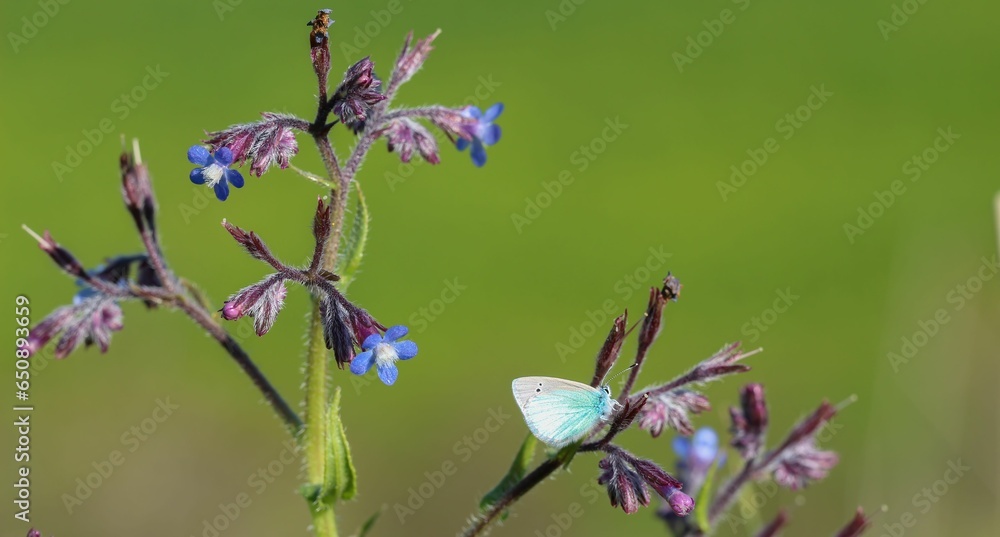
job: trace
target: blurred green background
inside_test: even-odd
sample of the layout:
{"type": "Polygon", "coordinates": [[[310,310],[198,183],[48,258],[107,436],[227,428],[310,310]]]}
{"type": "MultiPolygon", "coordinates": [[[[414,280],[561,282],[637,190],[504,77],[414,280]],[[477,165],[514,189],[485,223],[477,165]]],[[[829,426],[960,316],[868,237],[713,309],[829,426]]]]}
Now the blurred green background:
{"type": "MultiPolygon", "coordinates": [[[[7,42],[0,50],[0,150],[5,167],[0,209],[3,296],[28,295],[35,323],[76,291],[18,226],[48,229],[87,264],[141,249],[119,196],[118,136],[138,137],[154,176],[166,253],[176,272],[199,283],[216,302],[265,274],[265,267],[244,255],[218,224],[223,218],[259,232],[286,261],[305,260],[311,250],[310,221],[318,190],[289,170],[271,171],[220,203],[189,182],[185,150],[204,133],[275,110],[313,117],[315,89],[305,25],[319,7],[333,7],[333,76],[367,53],[385,76],[407,31],[444,30],[426,67],[401,92],[396,104],[504,104],[503,137],[480,170],[463,154],[442,146],[442,165],[405,167],[379,143],[360,174],[374,219],[363,271],[349,295],[387,324],[408,323],[421,350],[391,389],[336,370],[332,382],[344,387],[344,417],[361,479],[359,498],[338,511],[341,530],[347,536],[378,508],[387,509],[371,535],[453,535],[507,467],[526,430],[509,392],[512,377],[543,374],[587,381],[608,321],[562,361],[556,351],[609,299],[616,310],[642,311],[646,289],[671,270],[685,285],[640,383],[668,379],[736,338],[767,351],[752,358],[753,372],[708,387],[715,408],[695,422],[725,430],[727,409],[744,381],[763,382],[768,390],[774,441],[824,397],[836,402],[858,394],[822,444],[843,456],[831,477],[801,493],[782,492],[744,511],[748,524],[718,535],[745,535],[782,506],[790,506],[790,535],[830,535],[859,504],[877,515],[871,535],[883,535],[908,512],[915,518],[905,535],[994,535],[998,526],[998,286],[989,267],[996,262],[995,220],[998,58],[997,7],[969,1],[803,3],[742,1],[611,2],[607,1],[411,2],[90,2],[71,0],[44,17],[45,2],[3,2],[0,17],[7,42]],[[394,510],[449,460],[459,468],[402,523],[394,510]],[[60,178],[53,168],[106,117],[115,129],[60,178]],[[510,417],[470,454],[454,448],[498,410],[510,417]],[[132,108],[118,101],[156,67],[168,74],[132,108]],[[739,187],[719,189],[747,159],[763,160],[764,146],[773,151],[739,187]],[[922,329],[924,346],[897,368],[887,358],[922,329]],[[957,461],[972,468],[956,484],[932,488],[957,461]],[[565,170],[575,179],[547,204],[545,186],[565,170]],[[547,205],[517,229],[513,216],[527,212],[528,199],[547,205]],[[784,313],[769,311],[781,291],[796,296],[784,313]],[[596,142],[615,118],[626,126],[608,143],[596,142]],[[920,327],[940,309],[949,319],[935,330],[920,327]],[[960,136],[933,151],[939,128],[960,136]],[[877,205],[898,179],[906,191],[877,205]],[[913,157],[934,159],[915,179],[913,157]],[[935,503],[913,503],[928,488],[935,503]],[[457,280],[458,297],[443,293],[457,280]]],[[[217,345],[181,315],[127,304],[125,325],[106,356],[92,350],[40,365],[32,385],[32,521],[47,535],[196,536],[242,492],[253,500],[219,535],[305,535],[308,513],[299,495],[300,466],[279,462],[287,435],[258,394],[217,345]],[[126,461],[70,514],[63,499],[115,449],[126,461]],[[141,443],[123,437],[167,399],[179,407],[141,443]]],[[[597,457],[580,456],[571,470],[525,497],[496,535],[666,534],[650,508],[629,517],[581,490],[597,478],[597,457]],[[564,531],[549,527],[575,501],[585,513],[564,531]]],[[[307,295],[294,288],[274,329],[265,337],[248,336],[249,319],[227,324],[287,398],[299,401],[307,295]]],[[[670,441],[635,430],[622,437],[626,447],[672,467],[670,441]]],[[[311,141],[300,135],[299,168],[322,170],[311,141]]],[[[4,535],[25,534],[5,501],[4,535]]],[[[352,136],[337,128],[336,146],[345,155],[352,136]]],[[[1,428],[5,451],[16,442],[10,425],[1,428]]],[[[4,482],[13,481],[13,467],[4,462],[4,482]]]]}

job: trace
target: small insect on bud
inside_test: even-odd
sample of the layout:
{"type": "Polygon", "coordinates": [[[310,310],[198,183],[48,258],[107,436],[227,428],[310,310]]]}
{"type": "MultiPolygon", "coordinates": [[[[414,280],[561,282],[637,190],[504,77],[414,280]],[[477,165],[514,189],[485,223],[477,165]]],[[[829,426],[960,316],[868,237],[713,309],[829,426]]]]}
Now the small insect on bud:
{"type": "Polygon", "coordinates": [[[330,69],[330,58],[328,30],[334,21],[330,19],[331,9],[320,9],[313,20],[306,24],[311,27],[309,38],[311,59],[317,78],[320,91],[321,101],[326,102],[328,75],[330,69]]]}

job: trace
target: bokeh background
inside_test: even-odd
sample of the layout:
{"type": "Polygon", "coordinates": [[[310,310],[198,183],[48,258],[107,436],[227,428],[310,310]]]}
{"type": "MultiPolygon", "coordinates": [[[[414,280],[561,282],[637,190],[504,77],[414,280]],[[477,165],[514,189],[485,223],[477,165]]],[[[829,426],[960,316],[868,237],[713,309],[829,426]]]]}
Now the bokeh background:
{"type": "MultiPolygon", "coordinates": [[[[587,380],[609,322],[592,333],[587,316],[610,300],[615,310],[642,311],[645,291],[671,270],[685,286],[641,380],[666,380],[731,340],[765,348],[750,373],[707,388],[715,408],[695,423],[726,430],[725,410],[745,381],[764,382],[771,406],[774,440],[823,398],[838,402],[857,394],[822,444],[843,456],[831,477],[801,493],[780,492],[746,513],[747,525],[718,535],[744,535],[784,504],[794,519],[786,535],[829,535],[860,505],[876,514],[876,536],[911,512],[916,522],[905,535],[994,535],[998,526],[997,298],[995,218],[998,60],[997,7],[970,1],[783,2],[733,1],[610,2],[604,0],[479,2],[370,1],[332,3],[334,73],[369,53],[385,75],[407,31],[444,30],[426,67],[400,94],[397,104],[505,104],[502,139],[479,170],[466,155],[443,146],[442,165],[402,167],[381,141],[360,175],[374,218],[363,272],[349,294],[387,324],[408,323],[421,350],[392,389],[336,371],[332,382],[344,388],[344,416],[361,479],[359,498],[338,511],[341,530],[347,536],[376,510],[386,509],[371,535],[452,535],[505,470],[527,430],[509,393],[511,378],[535,374],[587,380]],[[394,509],[449,460],[459,469],[401,523],[394,509]],[[779,148],[732,190],[719,189],[771,137],[779,148]],[[510,416],[469,455],[454,446],[484,426],[492,410],[510,416]],[[923,329],[922,346],[897,368],[887,358],[923,329]],[[972,467],[957,483],[933,489],[952,462],[972,467]],[[575,179],[548,203],[543,194],[564,169],[575,179]],[[556,345],[569,344],[575,330],[590,334],[561,360],[556,345]],[[769,312],[781,291],[796,296],[784,313],[769,312]],[[600,142],[607,121],[625,124],[609,143],[600,142]],[[940,309],[949,317],[936,331],[921,326],[940,309]],[[925,511],[912,502],[926,488],[937,500],[925,511]],[[872,209],[898,179],[906,191],[872,209]],[[547,205],[523,224],[529,199],[547,205]],[[940,129],[959,135],[934,152],[940,129]],[[912,158],[936,158],[916,175],[912,158]],[[833,95],[809,101],[815,88],[833,95]]],[[[69,0],[45,14],[44,1],[4,2],[0,8],[5,43],[0,49],[0,152],[5,166],[0,209],[3,296],[28,295],[36,322],[76,291],[18,226],[47,229],[88,264],[141,249],[119,198],[119,135],[138,136],[154,177],[167,256],[178,273],[199,283],[216,302],[265,274],[265,267],[243,255],[218,223],[224,218],[257,231],[288,261],[307,258],[317,188],[289,170],[269,172],[220,203],[189,182],[185,150],[204,133],[276,110],[313,117],[315,86],[306,48],[307,22],[321,5],[297,1],[142,2],[69,0]],[[61,176],[53,168],[106,117],[115,129],[61,176]],[[158,67],[167,74],[132,107],[116,102],[158,67]]],[[[308,514],[297,492],[300,466],[280,463],[287,435],[252,386],[217,345],[181,315],[130,304],[108,355],[80,351],[65,361],[39,361],[32,385],[32,521],[48,535],[212,536],[203,526],[243,492],[253,500],[219,535],[306,535],[308,514]],[[114,449],[124,452],[125,462],[71,513],[63,502],[114,449]],[[132,451],[126,435],[166,399],[179,407],[132,451]]],[[[597,457],[580,456],[571,468],[526,497],[495,535],[664,535],[650,508],[630,517],[581,491],[597,478],[597,457]],[[575,501],[585,513],[564,531],[548,528],[575,501]]],[[[228,325],[288,399],[299,401],[307,295],[297,288],[267,337],[248,336],[249,319],[228,325]]],[[[627,448],[673,466],[670,441],[635,430],[622,437],[627,448]]],[[[300,137],[299,167],[322,170],[310,140],[300,137]]],[[[4,535],[24,535],[5,500],[4,535]]],[[[352,136],[338,128],[335,143],[345,153],[352,136]]],[[[14,449],[13,429],[2,426],[3,449],[14,449]]],[[[14,480],[13,467],[4,462],[4,483],[14,480]]]]}

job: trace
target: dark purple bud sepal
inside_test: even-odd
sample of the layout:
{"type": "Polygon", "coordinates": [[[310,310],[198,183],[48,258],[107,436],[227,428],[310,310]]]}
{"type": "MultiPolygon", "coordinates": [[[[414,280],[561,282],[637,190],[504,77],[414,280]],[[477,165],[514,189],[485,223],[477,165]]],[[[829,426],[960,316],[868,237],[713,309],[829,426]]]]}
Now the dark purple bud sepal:
{"type": "Polygon", "coordinates": [[[284,170],[290,165],[290,159],[299,152],[293,129],[308,130],[308,124],[297,117],[277,113],[265,112],[261,121],[250,123],[233,125],[224,130],[206,133],[209,137],[204,143],[209,144],[217,157],[223,148],[227,148],[231,153],[231,164],[240,165],[250,161],[250,174],[260,178],[273,164],[284,170]]]}
{"type": "Polygon", "coordinates": [[[373,73],[374,65],[369,56],[365,57],[349,68],[345,74],[343,80],[334,93],[332,111],[339,119],[341,123],[350,128],[356,133],[363,129],[365,122],[370,116],[373,106],[387,98],[379,90],[382,81],[373,73]]]}

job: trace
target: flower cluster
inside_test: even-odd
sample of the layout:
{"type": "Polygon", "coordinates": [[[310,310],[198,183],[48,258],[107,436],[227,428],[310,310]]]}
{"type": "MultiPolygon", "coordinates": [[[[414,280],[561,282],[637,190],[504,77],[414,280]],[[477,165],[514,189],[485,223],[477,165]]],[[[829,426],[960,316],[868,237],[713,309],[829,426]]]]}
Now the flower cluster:
{"type": "Polygon", "coordinates": [[[244,124],[233,125],[226,129],[208,133],[209,138],[203,142],[208,144],[216,155],[224,148],[228,148],[232,156],[226,166],[230,163],[241,165],[246,162],[250,162],[250,174],[260,178],[271,166],[276,165],[283,170],[290,165],[290,160],[298,151],[294,130],[306,130],[309,123],[292,115],[265,112],[261,121],[244,124]]]}
{"type": "Polygon", "coordinates": [[[313,224],[315,246],[311,263],[305,267],[294,267],[281,262],[258,235],[224,221],[223,225],[233,238],[253,257],[270,265],[275,271],[258,282],[243,288],[229,297],[220,310],[224,320],[235,320],[247,316],[254,318],[256,333],[261,337],[272,328],[287,295],[286,282],[297,283],[309,290],[319,303],[326,347],[333,350],[338,366],[350,365],[351,371],[359,375],[367,373],[374,365],[381,380],[389,386],[399,377],[395,361],[408,359],[417,355],[417,345],[410,341],[397,341],[408,333],[405,326],[395,326],[388,329],[373,318],[367,311],[348,300],[335,285],[340,277],[323,269],[322,264],[331,229],[332,207],[319,198],[313,224]],[[355,347],[363,351],[355,356],[355,347]]]}
{"type": "Polygon", "coordinates": [[[89,271],[83,269],[69,251],[59,246],[46,231],[39,239],[39,244],[67,273],[76,278],[78,285],[82,287],[72,298],[71,304],[57,308],[47,316],[30,331],[26,348],[30,356],[36,354],[51,341],[60,335],[55,348],[55,358],[60,359],[66,357],[82,345],[86,348],[95,345],[103,352],[107,352],[113,332],[123,329],[123,315],[119,301],[135,297],[130,289],[141,289],[148,286],[157,286],[159,282],[152,270],[146,257],[142,255],[115,257],[104,265],[89,271]]]}
{"type": "MultiPolygon", "coordinates": [[[[71,252],[56,242],[47,230],[40,236],[26,227],[26,231],[36,239],[41,250],[46,253],[61,271],[73,278],[80,289],[74,294],[70,304],[57,308],[31,329],[24,348],[31,355],[35,355],[50,342],[57,339],[54,354],[56,358],[64,358],[80,347],[86,348],[96,345],[103,353],[108,351],[113,333],[123,329],[123,313],[120,303],[126,300],[139,300],[151,309],[161,302],[164,285],[173,283],[162,279],[150,254],[120,255],[109,258],[105,263],[88,271],[71,252]]],[[[122,198],[148,251],[159,252],[156,228],[156,203],[148,170],[141,160],[138,143],[134,141],[132,152],[124,151],[120,154],[121,190],[122,198]]]]}

